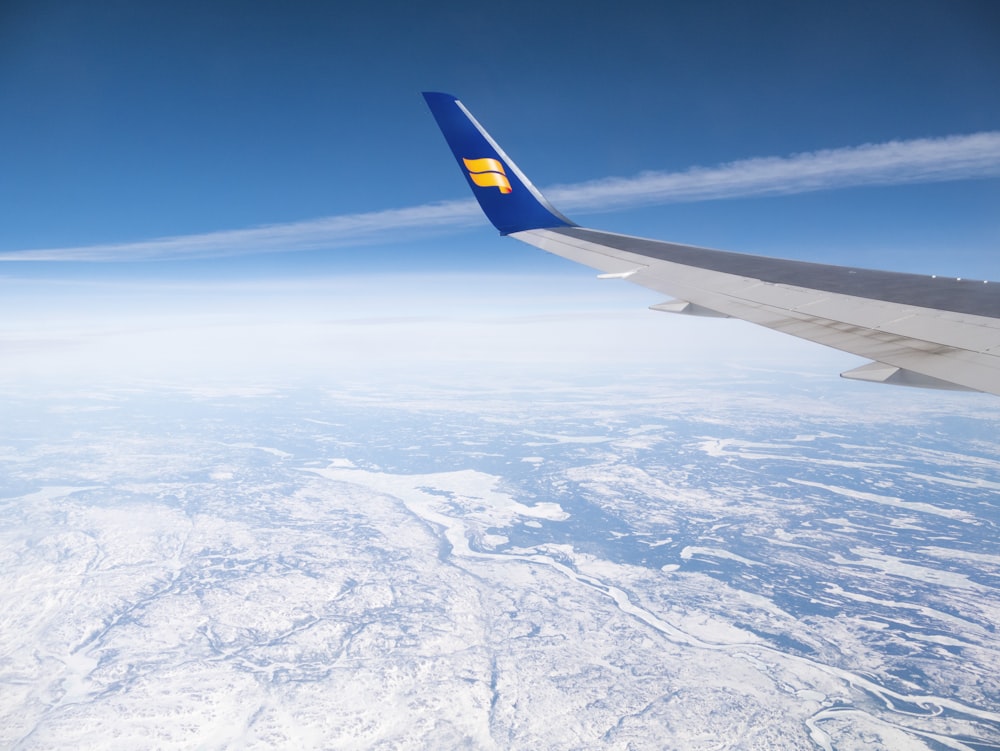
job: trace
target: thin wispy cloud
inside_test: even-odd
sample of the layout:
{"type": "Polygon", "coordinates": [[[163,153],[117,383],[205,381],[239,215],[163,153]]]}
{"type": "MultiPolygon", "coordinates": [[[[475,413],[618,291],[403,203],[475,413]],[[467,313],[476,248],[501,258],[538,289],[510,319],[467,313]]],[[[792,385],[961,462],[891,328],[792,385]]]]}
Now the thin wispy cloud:
{"type": "Polygon", "coordinates": [[[88,261],[97,262],[168,259],[205,258],[287,251],[298,251],[358,245],[388,240],[402,230],[431,230],[473,225],[480,221],[478,209],[472,198],[403,208],[334,216],[298,222],[159,238],[136,242],[4,252],[0,254],[0,261],[88,261]]]}
{"type": "Polygon", "coordinates": [[[784,195],[851,187],[938,182],[1000,176],[1000,131],[975,134],[882,143],[796,154],[788,157],[752,158],[709,168],[697,167],[682,172],[668,173],[651,172],[628,178],[607,178],[574,185],[558,186],[545,193],[557,205],[581,209],[638,207],[643,205],[755,196],[784,195]]]}
{"type": "MultiPolygon", "coordinates": [[[[556,186],[543,190],[556,206],[569,211],[602,211],[661,204],[756,196],[785,195],[851,187],[952,181],[1000,176],[1000,130],[973,134],[882,143],[796,154],[786,157],[751,158],[713,167],[696,167],[680,172],[650,172],[627,178],[606,178],[577,184],[556,186]]],[[[485,222],[472,199],[432,203],[403,208],[334,216],[307,221],[162,238],[138,242],[0,252],[0,261],[86,261],[95,262],[213,257],[332,248],[391,241],[405,232],[426,235],[485,222]]]]}

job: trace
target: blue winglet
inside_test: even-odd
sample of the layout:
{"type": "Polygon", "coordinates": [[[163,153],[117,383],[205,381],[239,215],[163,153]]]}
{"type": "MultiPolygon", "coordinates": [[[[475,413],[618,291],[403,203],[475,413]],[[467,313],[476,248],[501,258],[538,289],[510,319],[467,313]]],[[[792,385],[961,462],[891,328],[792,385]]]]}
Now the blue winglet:
{"type": "Polygon", "coordinates": [[[571,226],[576,226],[560,213],[545,199],[457,98],[448,94],[435,92],[423,92],[424,97],[458,163],[482,209],[493,225],[504,235],[524,230],[571,226]]]}

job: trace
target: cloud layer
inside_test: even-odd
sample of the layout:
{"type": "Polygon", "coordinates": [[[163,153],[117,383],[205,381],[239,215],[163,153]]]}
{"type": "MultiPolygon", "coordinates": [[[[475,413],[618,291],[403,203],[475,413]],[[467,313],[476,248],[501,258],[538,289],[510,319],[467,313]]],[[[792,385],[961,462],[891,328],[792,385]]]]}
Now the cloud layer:
{"type": "MultiPolygon", "coordinates": [[[[712,167],[696,167],[680,172],[649,172],[626,178],[610,178],[553,187],[544,191],[554,204],[568,211],[600,211],[659,204],[754,196],[783,195],[850,187],[951,181],[1000,176],[1000,130],[966,135],[899,141],[801,153],[785,157],[752,158],[712,167]]],[[[307,221],[153,239],[139,242],[0,252],[0,261],[82,261],[95,262],[213,257],[331,248],[390,241],[402,231],[438,232],[483,222],[473,201],[468,199],[425,204],[411,207],[326,217],[307,221]]]]}

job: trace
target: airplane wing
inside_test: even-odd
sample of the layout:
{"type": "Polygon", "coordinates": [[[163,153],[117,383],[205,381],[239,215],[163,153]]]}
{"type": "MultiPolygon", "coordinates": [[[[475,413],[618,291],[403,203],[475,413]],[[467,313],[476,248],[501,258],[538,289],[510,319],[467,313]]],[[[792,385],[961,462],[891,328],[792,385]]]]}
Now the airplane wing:
{"type": "Polygon", "coordinates": [[[555,210],[458,99],[446,93],[425,92],[424,96],[483,211],[500,233],[601,271],[600,278],[620,278],[670,296],[670,300],[650,307],[656,310],[692,315],[738,318],[867,358],[872,361],[840,375],[865,381],[1000,394],[1000,283],[923,276],[749,255],[640,238],[580,227],[555,210]]]}

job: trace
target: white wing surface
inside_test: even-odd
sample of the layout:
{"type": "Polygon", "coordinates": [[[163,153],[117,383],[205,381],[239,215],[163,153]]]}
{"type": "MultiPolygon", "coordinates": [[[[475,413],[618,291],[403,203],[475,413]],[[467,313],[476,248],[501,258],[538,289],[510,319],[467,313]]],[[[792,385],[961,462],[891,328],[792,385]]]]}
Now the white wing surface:
{"type": "Polygon", "coordinates": [[[618,277],[671,297],[653,309],[684,314],[734,317],[870,359],[870,363],[842,374],[846,378],[911,386],[979,391],[1000,395],[1000,283],[942,278],[763,257],[645,239],[579,227],[555,210],[457,99],[447,94],[424,93],[429,106],[484,212],[501,233],[598,270],[606,277],[618,277]]]}

